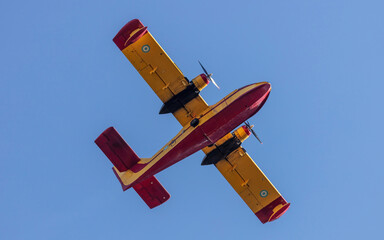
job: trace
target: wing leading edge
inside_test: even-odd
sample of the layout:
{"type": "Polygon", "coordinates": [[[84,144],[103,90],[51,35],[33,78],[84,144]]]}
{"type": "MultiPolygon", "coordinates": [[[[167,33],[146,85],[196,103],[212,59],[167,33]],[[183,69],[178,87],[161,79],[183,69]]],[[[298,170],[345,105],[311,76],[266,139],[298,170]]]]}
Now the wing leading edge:
{"type": "MultiPolygon", "coordinates": [[[[170,58],[144,26],[138,19],[134,19],[125,25],[118,33],[113,40],[115,43],[136,69],[160,99],[164,103],[168,102],[173,97],[184,90],[189,86],[189,82],[180,70],[170,58]]],[[[199,115],[209,107],[203,99],[198,95],[187,103],[183,103],[183,107],[172,113],[182,126],[184,126],[194,118],[199,115]]]]}

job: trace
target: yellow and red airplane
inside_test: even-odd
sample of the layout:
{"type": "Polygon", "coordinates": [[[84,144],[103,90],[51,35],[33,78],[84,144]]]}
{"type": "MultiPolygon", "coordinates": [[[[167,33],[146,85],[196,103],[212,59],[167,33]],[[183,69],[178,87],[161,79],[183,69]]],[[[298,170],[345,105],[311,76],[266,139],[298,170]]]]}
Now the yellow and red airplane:
{"type": "Polygon", "coordinates": [[[113,127],[107,129],[94,141],[114,165],[113,170],[121,184],[124,191],[132,187],[140,196],[150,208],[159,206],[170,198],[169,194],[159,182],[154,175],[196,152],[201,149],[206,155],[201,165],[214,164],[263,224],[272,221],[283,215],[290,206],[241,146],[242,142],[250,136],[251,132],[257,137],[248,122],[234,131],[233,130],[259,111],[266,101],[271,91],[271,84],[264,82],[251,84],[233,91],[217,103],[209,106],[198,93],[211,81],[217,86],[211,77],[203,67],[204,73],[189,81],[183,74],[144,26],[137,18],[128,22],[112,40],[128,59],[164,104],[159,114],[172,113],[182,126],[180,132],[173,138],[151,158],[139,158],[113,127]]]}

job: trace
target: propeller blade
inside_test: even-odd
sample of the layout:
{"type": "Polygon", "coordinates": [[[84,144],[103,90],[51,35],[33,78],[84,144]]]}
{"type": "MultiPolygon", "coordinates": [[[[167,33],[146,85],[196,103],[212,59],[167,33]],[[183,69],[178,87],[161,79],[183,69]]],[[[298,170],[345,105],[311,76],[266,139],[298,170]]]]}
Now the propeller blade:
{"type": "Polygon", "coordinates": [[[249,125],[251,124],[247,121],[245,122],[244,122],[247,127],[256,138],[261,144],[263,144],[259,137],[257,136],[256,132],[251,128],[255,127],[253,125],[249,125]]]}
{"type": "Polygon", "coordinates": [[[210,75],[201,63],[202,62],[198,61],[203,70],[206,75],[215,86],[219,89],[221,88],[217,85],[217,84],[212,77],[212,72],[210,75]]]}
{"type": "Polygon", "coordinates": [[[263,143],[257,135],[254,130],[251,129],[251,131],[253,134],[262,145],[263,143]]]}
{"type": "Polygon", "coordinates": [[[206,70],[203,66],[200,61],[198,61],[203,70],[207,76],[209,76],[208,72],[206,70]]]}
{"type": "Polygon", "coordinates": [[[213,84],[219,89],[221,88],[217,85],[217,84],[210,75],[209,77],[210,79],[213,84]]]}

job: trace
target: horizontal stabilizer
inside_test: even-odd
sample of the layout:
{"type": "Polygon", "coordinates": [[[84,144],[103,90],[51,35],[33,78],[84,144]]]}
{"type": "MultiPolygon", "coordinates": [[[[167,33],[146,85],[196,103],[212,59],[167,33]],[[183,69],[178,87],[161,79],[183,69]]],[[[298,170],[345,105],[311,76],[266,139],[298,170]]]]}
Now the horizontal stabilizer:
{"type": "Polygon", "coordinates": [[[151,209],[158,206],[167,201],[170,197],[170,195],[154,176],[151,177],[133,186],[134,189],[151,209]]]}
{"type": "Polygon", "coordinates": [[[139,161],[140,159],[136,154],[130,147],[113,127],[110,127],[103,132],[95,141],[95,142],[117,169],[121,172],[127,171],[129,169],[139,161]]]}

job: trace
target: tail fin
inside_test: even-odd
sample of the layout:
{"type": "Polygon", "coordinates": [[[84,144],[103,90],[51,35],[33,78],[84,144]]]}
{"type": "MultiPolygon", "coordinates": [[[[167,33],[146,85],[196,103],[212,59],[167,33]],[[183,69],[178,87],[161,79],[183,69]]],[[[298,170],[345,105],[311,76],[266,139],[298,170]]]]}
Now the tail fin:
{"type": "MultiPolygon", "coordinates": [[[[103,132],[95,141],[95,142],[104,153],[107,156],[114,166],[113,171],[116,176],[121,184],[124,191],[131,187],[131,185],[125,185],[122,178],[126,171],[130,169],[135,166],[140,159],[136,154],[113,127],[110,127],[103,132]]],[[[162,204],[170,198],[170,195],[154,176],[152,176],[132,186],[134,189],[144,201],[151,209],[162,204]]]]}
{"type": "Polygon", "coordinates": [[[109,159],[116,168],[121,172],[126,171],[136,164],[140,159],[136,154],[120,135],[112,126],[103,132],[95,141],[95,142],[104,153],[109,159]]]}

